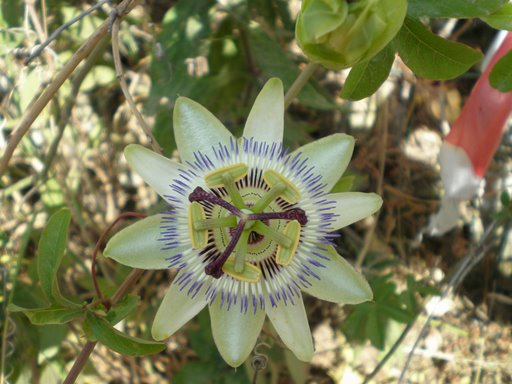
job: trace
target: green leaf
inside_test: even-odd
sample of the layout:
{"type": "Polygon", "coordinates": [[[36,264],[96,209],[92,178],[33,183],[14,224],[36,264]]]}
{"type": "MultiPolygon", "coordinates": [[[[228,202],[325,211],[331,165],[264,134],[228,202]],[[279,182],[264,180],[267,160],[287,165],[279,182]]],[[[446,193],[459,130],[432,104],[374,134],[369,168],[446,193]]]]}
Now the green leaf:
{"type": "Polygon", "coordinates": [[[495,88],[504,93],[512,91],[512,51],[511,51],[505,55],[498,60],[492,69],[489,78],[490,84],[495,88]]]}
{"type": "Polygon", "coordinates": [[[445,80],[454,78],[465,72],[474,64],[482,58],[482,53],[462,44],[446,40],[437,36],[428,30],[422,23],[417,20],[407,18],[395,41],[398,52],[403,61],[418,75],[428,79],[437,80],[445,80]]]}
{"type": "Polygon", "coordinates": [[[468,18],[486,16],[491,14],[508,2],[508,0],[449,0],[445,1],[437,0],[408,0],[408,15],[413,17],[426,16],[433,18],[468,18]]]}
{"type": "Polygon", "coordinates": [[[96,317],[90,311],[86,316],[86,323],[92,333],[97,340],[106,346],[123,355],[136,356],[148,355],[160,352],[166,347],[166,344],[146,340],[130,336],[117,330],[105,319],[96,317]]]}
{"type": "Polygon", "coordinates": [[[77,308],[55,307],[51,307],[46,309],[28,310],[24,310],[23,312],[29,319],[31,323],[35,325],[54,324],[63,324],[69,322],[78,318],[82,316],[85,312],[85,308],[77,308]]]}
{"type": "Polygon", "coordinates": [[[342,176],[338,181],[333,187],[330,192],[331,193],[338,193],[347,192],[351,191],[354,183],[355,177],[354,175],[350,175],[346,176],[342,176]]]}
{"type": "Polygon", "coordinates": [[[367,97],[373,94],[382,84],[388,78],[395,56],[395,51],[389,44],[370,60],[363,63],[357,64],[352,68],[349,75],[346,80],[340,95],[343,98],[351,100],[359,100],[367,97]]]}
{"type": "Polygon", "coordinates": [[[66,305],[74,303],[67,302],[61,295],[57,282],[57,272],[63,257],[66,246],[69,222],[70,224],[71,216],[69,209],[64,208],[52,215],[43,231],[39,242],[37,263],[39,280],[43,291],[47,299],[51,302],[65,302],[66,305]]]}
{"type": "Polygon", "coordinates": [[[495,29],[512,30],[512,3],[508,3],[493,13],[488,16],[481,17],[481,19],[495,29]]]}
{"type": "Polygon", "coordinates": [[[113,325],[117,324],[120,321],[126,317],[136,308],[140,301],[139,296],[133,295],[126,295],[120,302],[110,309],[106,317],[107,320],[113,325]]]}

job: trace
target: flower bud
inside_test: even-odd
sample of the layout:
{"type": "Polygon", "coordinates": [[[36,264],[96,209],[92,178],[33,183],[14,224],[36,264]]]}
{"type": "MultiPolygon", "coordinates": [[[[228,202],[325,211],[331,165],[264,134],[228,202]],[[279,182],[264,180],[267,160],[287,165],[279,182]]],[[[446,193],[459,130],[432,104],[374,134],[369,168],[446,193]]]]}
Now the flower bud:
{"type": "Polygon", "coordinates": [[[311,60],[332,69],[338,69],[350,67],[360,62],[369,60],[388,44],[398,32],[402,25],[406,14],[407,6],[407,0],[304,0],[297,18],[296,29],[296,38],[299,45],[311,60]]]}

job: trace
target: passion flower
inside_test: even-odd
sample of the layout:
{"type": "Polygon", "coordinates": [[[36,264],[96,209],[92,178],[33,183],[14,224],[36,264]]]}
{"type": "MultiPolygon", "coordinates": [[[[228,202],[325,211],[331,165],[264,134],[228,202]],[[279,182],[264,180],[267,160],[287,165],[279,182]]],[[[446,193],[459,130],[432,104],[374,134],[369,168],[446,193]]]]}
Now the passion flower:
{"type": "Polygon", "coordinates": [[[177,100],[174,111],[174,127],[176,140],[182,163],[172,161],[138,145],[129,145],[125,150],[125,156],[132,168],[169,203],[169,210],[137,222],[116,234],[107,244],[105,255],[131,267],[147,269],[176,268],[178,272],[157,313],[152,328],[152,336],[159,341],[169,337],[207,305],[210,312],[214,340],[223,358],[233,367],[239,366],[250,355],[267,315],[285,344],[300,360],[309,361],[313,355],[313,343],[302,298],[302,291],[322,299],[339,303],[357,304],[373,298],[368,283],[333,249],[331,232],[370,215],[380,208],[382,201],[378,195],[371,193],[329,193],[348,165],[354,146],[354,138],[344,134],[335,134],[306,145],[291,153],[282,148],[284,111],[283,88],[280,79],[270,79],[258,96],[247,120],[242,139],[237,139],[206,109],[192,100],[182,97],[177,100]]]}

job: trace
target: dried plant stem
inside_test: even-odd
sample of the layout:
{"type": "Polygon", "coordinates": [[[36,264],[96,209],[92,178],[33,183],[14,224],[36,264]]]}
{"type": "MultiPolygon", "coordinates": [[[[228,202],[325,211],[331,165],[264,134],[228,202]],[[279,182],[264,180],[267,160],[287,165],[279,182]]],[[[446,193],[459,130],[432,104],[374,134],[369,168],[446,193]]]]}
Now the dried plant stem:
{"type": "MultiPolygon", "coordinates": [[[[94,48],[109,31],[110,21],[107,20],[90,36],[74,54],[44,91],[30,106],[22,116],[18,124],[11,135],[8,143],[0,163],[0,177],[6,170],[9,162],[15,150],[24,136],[28,131],[32,124],[62,85],[81,62],[89,56],[94,48]]],[[[123,0],[116,9],[117,17],[121,17],[125,15],[135,7],[137,0],[123,0]]]]}
{"type": "MultiPolygon", "coordinates": [[[[89,14],[100,8],[105,4],[110,2],[110,0],[103,0],[81,13],[77,16],[59,27],[35,50],[32,53],[25,61],[25,65],[27,65],[38,56],[40,55],[42,51],[66,29],[89,14]]],[[[44,27],[40,29],[43,36],[46,34],[46,22],[44,22],[44,27]]],[[[43,17],[46,13],[45,8],[45,2],[43,2],[43,17]]],[[[35,8],[34,13],[35,15],[35,8]]],[[[32,5],[33,8],[33,2],[32,5]]]]}
{"type": "Polygon", "coordinates": [[[98,58],[104,51],[108,45],[109,41],[105,36],[101,42],[96,46],[91,54],[84,63],[76,75],[72,78],[71,94],[67,101],[59,118],[57,135],[52,142],[48,151],[45,157],[43,169],[39,174],[34,176],[34,187],[23,196],[23,201],[27,200],[39,189],[41,185],[45,183],[48,177],[48,173],[57,153],[57,150],[66,128],[71,117],[72,110],[82,83],[86,76],[90,71],[98,58]]]}
{"type": "MultiPolygon", "coordinates": [[[[496,228],[498,222],[493,222],[487,229],[479,243],[472,252],[471,252],[455,267],[453,272],[447,282],[446,287],[440,295],[440,300],[442,300],[455,291],[462,282],[467,274],[483,257],[486,251],[485,244],[490,235],[496,228]]],[[[416,316],[404,329],[401,335],[371,373],[365,379],[363,384],[369,383],[377,374],[397,350],[409,332],[415,324],[420,315],[424,309],[423,308],[416,316]]],[[[432,313],[429,313],[411,350],[405,363],[398,383],[403,382],[407,370],[412,356],[417,346],[424,335],[432,318],[432,313]]],[[[428,297],[424,302],[428,303],[428,297]]]]}
{"type": "Polygon", "coordinates": [[[287,109],[293,100],[299,93],[306,84],[317,68],[319,64],[313,63],[309,63],[303,70],[299,75],[291,86],[286,93],[284,99],[285,109],[287,109]]]}
{"type": "Polygon", "coordinates": [[[118,37],[120,20],[114,10],[112,14],[113,20],[111,29],[113,57],[116,71],[117,78],[130,109],[135,116],[142,129],[148,138],[154,151],[161,154],[163,153],[162,149],[153,135],[151,130],[145,121],[141,113],[137,108],[133,99],[130,93],[125,79],[120,56],[119,47],[119,41],[118,37]]]}
{"type": "MultiPolygon", "coordinates": [[[[449,278],[446,287],[440,296],[440,301],[452,294],[462,282],[468,273],[472,270],[474,266],[482,260],[488,249],[486,242],[498,225],[498,221],[494,221],[486,230],[477,246],[460,261],[456,266],[453,273],[449,278]]],[[[404,382],[406,373],[413,355],[420,341],[425,335],[433,315],[431,311],[427,317],[408,355],[397,384],[400,384],[404,382]]]]}

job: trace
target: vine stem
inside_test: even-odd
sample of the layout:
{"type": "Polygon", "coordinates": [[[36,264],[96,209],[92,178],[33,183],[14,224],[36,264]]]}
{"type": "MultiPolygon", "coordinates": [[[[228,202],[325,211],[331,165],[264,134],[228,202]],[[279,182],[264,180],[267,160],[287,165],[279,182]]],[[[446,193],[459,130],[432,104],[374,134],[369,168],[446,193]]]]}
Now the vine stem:
{"type": "MultiPolygon", "coordinates": [[[[99,299],[109,309],[120,301],[138,279],[143,274],[144,270],[140,269],[134,269],[114,294],[111,299],[106,300],[103,295],[99,287],[96,274],[97,254],[107,235],[117,223],[126,218],[131,217],[147,217],[143,214],[134,212],[125,212],[119,216],[103,231],[94,248],[92,255],[92,259],[91,272],[94,288],[99,299]]],[[[97,343],[97,341],[89,341],[83,346],[81,351],[64,381],[63,384],[73,384],[87,362],[97,343]]]]}
{"type": "Polygon", "coordinates": [[[308,63],[306,67],[302,71],[291,86],[285,95],[284,100],[285,110],[289,107],[294,98],[298,95],[301,90],[306,84],[317,68],[319,64],[313,63],[308,63]]]}
{"type": "MultiPolygon", "coordinates": [[[[98,341],[88,341],[83,347],[81,351],[64,381],[63,380],[63,384],[73,384],[80,373],[83,369],[95,347],[98,341]]],[[[112,306],[119,302],[129,290],[132,286],[144,272],[144,270],[138,269],[134,269],[114,294],[110,302],[112,306]]]]}
{"type": "Polygon", "coordinates": [[[99,287],[97,280],[96,266],[97,264],[97,255],[101,246],[105,239],[108,234],[116,224],[125,219],[130,217],[134,217],[143,218],[147,216],[141,213],[133,212],[125,212],[118,216],[102,233],[97,241],[92,253],[92,257],[91,272],[94,288],[99,299],[104,301],[104,297],[99,287]]]}

